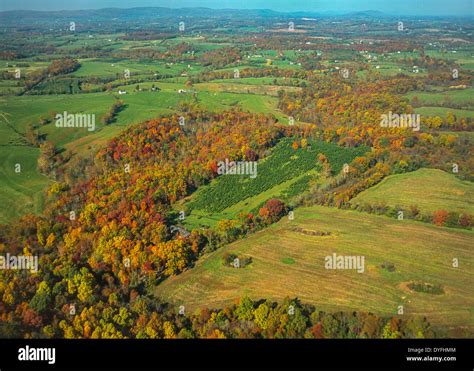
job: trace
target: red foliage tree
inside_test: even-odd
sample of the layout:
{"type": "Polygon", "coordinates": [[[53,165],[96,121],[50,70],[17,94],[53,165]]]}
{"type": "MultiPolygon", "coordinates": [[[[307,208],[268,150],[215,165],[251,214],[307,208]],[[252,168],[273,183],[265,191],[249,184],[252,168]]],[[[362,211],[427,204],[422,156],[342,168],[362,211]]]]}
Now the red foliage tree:
{"type": "Polygon", "coordinates": [[[265,205],[259,211],[259,215],[267,222],[274,222],[281,218],[286,211],[286,205],[281,201],[274,198],[267,201],[265,205]]]}
{"type": "Polygon", "coordinates": [[[448,217],[448,211],[444,210],[438,210],[433,213],[433,223],[437,225],[438,226],[443,226],[445,223],[448,217]]]}

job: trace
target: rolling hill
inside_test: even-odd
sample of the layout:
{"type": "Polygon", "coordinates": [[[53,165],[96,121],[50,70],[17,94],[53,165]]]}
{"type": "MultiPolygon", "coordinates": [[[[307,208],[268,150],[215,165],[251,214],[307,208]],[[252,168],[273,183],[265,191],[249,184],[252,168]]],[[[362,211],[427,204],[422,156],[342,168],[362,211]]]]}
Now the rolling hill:
{"type": "Polygon", "coordinates": [[[324,310],[346,310],[365,311],[396,316],[398,306],[403,304],[405,316],[417,315],[426,316],[435,325],[445,325],[449,327],[466,326],[470,331],[474,330],[474,281],[471,274],[474,263],[470,247],[474,232],[447,229],[410,221],[398,221],[385,217],[321,207],[296,209],[294,221],[284,219],[275,225],[205,256],[192,268],[178,276],[169,278],[157,287],[156,294],[161,299],[180,305],[184,305],[191,310],[206,306],[217,307],[246,295],[254,299],[265,298],[280,300],[286,297],[297,297],[324,310]],[[365,270],[362,274],[352,270],[325,270],[325,257],[332,254],[365,256],[365,270]],[[411,291],[406,285],[414,280],[443,286],[444,294],[436,295],[411,291]],[[242,258],[252,258],[252,263],[244,268],[238,269],[223,265],[223,255],[231,252],[242,258]],[[391,272],[381,266],[391,262],[395,270],[391,272]],[[459,258],[460,266],[453,269],[452,258],[459,258]],[[318,232],[330,233],[326,236],[317,236],[318,232]]]}
{"type": "Polygon", "coordinates": [[[437,169],[431,169],[423,168],[414,172],[394,175],[388,177],[378,184],[361,193],[352,200],[352,204],[376,204],[385,203],[389,206],[393,207],[397,206],[408,208],[412,205],[417,205],[421,212],[428,213],[443,209],[448,211],[463,212],[474,214],[474,185],[470,182],[460,180],[453,175],[437,169]]]}

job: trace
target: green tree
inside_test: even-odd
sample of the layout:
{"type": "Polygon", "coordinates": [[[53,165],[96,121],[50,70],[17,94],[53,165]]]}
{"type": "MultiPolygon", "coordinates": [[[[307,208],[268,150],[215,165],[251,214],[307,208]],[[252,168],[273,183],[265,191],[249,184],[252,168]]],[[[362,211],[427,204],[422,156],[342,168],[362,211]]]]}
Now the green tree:
{"type": "Polygon", "coordinates": [[[246,296],[241,299],[239,304],[236,309],[235,313],[238,319],[241,320],[245,320],[249,321],[253,320],[254,316],[253,309],[254,311],[253,303],[251,299],[246,296]]]}
{"type": "Polygon", "coordinates": [[[37,290],[35,294],[30,301],[29,306],[34,310],[39,313],[46,311],[50,305],[52,300],[51,295],[51,290],[48,285],[46,281],[42,281],[39,285],[37,290]]]}
{"type": "Polygon", "coordinates": [[[263,303],[259,305],[259,306],[254,312],[255,322],[258,326],[264,330],[268,328],[268,321],[270,314],[271,310],[272,309],[268,307],[266,303],[263,303]]]}

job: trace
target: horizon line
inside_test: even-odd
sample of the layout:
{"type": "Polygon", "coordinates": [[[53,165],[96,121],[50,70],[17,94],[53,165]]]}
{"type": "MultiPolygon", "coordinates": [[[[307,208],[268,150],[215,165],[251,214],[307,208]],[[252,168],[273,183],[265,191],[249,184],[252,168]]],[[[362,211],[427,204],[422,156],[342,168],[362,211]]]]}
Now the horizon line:
{"type": "Polygon", "coordinates": [[[413,13],[409,14],[405,13],[390,13],[385,11],[372,9],[360,10],[339,10],[329,9],[324,11],[312,10],[302,10],[284,11],[267,8],[220,8],[205,6],[191,6],[183,7],[161,6],[133,6],[129,7],[111,7],[95,8],[73,9],[56,9],[46,10],[27,8],[18,9],[0,10],[0,13],[17,12],[35,12],[42,13],[65,12],[97,11],[114,9],[118,10],[145,9],[167,9],[174,10],[197,9],[224,11],[268,11],[283,15],[286,14],[302,14],[328,16],[341,16],[374,12],[384,16],[428,17],[446,18],[450,17],[467,18],[474,18],[474,14],[448,14],[444,15],[421,13],[413,13]]]}

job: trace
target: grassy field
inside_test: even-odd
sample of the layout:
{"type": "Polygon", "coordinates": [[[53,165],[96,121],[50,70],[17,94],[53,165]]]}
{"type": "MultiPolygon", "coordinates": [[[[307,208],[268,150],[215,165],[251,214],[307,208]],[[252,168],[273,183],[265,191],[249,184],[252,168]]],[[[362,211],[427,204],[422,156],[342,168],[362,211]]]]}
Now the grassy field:
{"type": "Polygon", "coordinates": [[[274,85],[275,80],[279,86],[293,86],[293,85],[304,81],[303,79],[289,78],[284,78],[278,77],[280,78],[268,77],[252,77],[244,78],[240,77],[242,78],[229,80],[230,79],[220,79],[212,80],[212,83],[227,83],[231,82],[235,84],[256,85],[274,85]]]}
{"type": "Polygon", "coordinates": [[[384,202],[389,206],[400,206],[408,209],[411,205],[417,205],[421,212],[426,213],[432,213],[433,211],[442,209],[450,211],[463,212],[474,214],[474,184],[467,181],[461,181],[453,175],[437,169],[427,169],[423,168],[411,173],[393,175],[386,178],[383,181],[361,193],[352,200],[352,204],[379,204],[384,202]]]}
{"type": "Polygon", "coordinates": [[[125,70],[129,70],[132,77],[139,75],[150,75],[154,73],[168,75],[176,75],[178,76],[183,72],[190,74],[201,72],[202,67],[194,63],[185,63],[183,62],[166,64],[165,62],[151,62],[123,60],[106,60],[85,59],[80,60],[81,66],[78,70],[71,74],[72,76],[83,77],[100,76],[104,77],[109,76],[113,77],[117,75],[121,78],[123,78],[125,70]]]}
{"type": "Polygon", "coordinates": [[[368,311],[385,315],[396,315],[398,305],[404,305],[404,316],[408,317],[413,315],[426,316],[434,325],[461,326],[474,331],[474,279],[471,272],[474,268],[474,259],[470,249],[474,232],[442,228],[411,221],[398,221],[386,217],[322,207],[296,209],[294,221],[285,218],[275,225],[205,256],[192,268],[176,277],[169,278],[157,287],[156,296],[169,302],[184,305],[189,312],[202,307],[218,307],[245,295],[254,299],[263,298],[281,300],[287,296],[297,297],[304,302],[314,303],[321,310],[353,310],[368,311]],[[325,257],[334,254],[365,256],[365,273],[358,273],[354,270],[325,270],[325,257]],[[410,291],[406,286],[412,279],[435,284],[441,284],[445,293],[439,296],[410,291]],[[241,257],[252,257],[252,263],[247,267],[238,269],[224,266],[221,259],[226,252],[234,253],[241,257]],[[331,236],[319,237],[295,231],[295,226],[308,231],[330,232],[331,236]],[[395,265],[395,272],[390,272],[380,267],[383,262],[389,262],[395,265]],[[452,268],[452,258],[458,258],[461,264],[458,268],[452,268]]]}
{"type": "Polygon", "coordinates": [[[459,64],[464,69],[474,69],[474,65],[472,57],[472,50],[469,48],[456,48],[455,50],[453,49],[447,52],[440,52],[440,50],[432,50],[426,49],[426,55],[429,55],[431,57],[443,59],[459,64]]]}
{"type": "MultiPolygon", "coordinates": [[[[162,114],[175,113],[178,103],[182,101],[191,101],[192,94],[179,94],[178,90],[184,86],[174,83],[154,83],[163,90],[159,92],[144,91],[135,93],[135,85],[124,88],[130,93],[119,97],[116,92],[112,93],[105,92],[99,93],[68,95],[53,95],[10,97],[0,98],[0,110],[19,133],[24,133],[29,124],[38,124],[41,117],[53,118],[53,113],[68,111],[70,113],[92,113],[96,115],[96,132],[104,128],[99,119],[109,110],[117,97],[124,101],[126,107],[118,114],[116,122],[112,125],[127,125],[141,122],[162,114]],[[23,109],[28,106],[27,112],[23,109]]],[[[284,121],[285,117],[277,112],[277,99],[269,96],[207,91],[205,88],[197,94],[198,103],[212,111],[220,111],[240,105],[244,109],[252,112],[275,113],[284,121]]],[[[47,134],[47,139],[52,141],[59,146],[63,146],[82,137],[92,135],[87,130],[79,129],[58,130],[53,123],[40,128],[40,133],[47,134]]],[[[6,124],[4,119],[0,117],[0,144],[9,144],[17,135],[6,124]]],[[[143,88],[150,88],[153,83],[144,83],[143,88]]]]}
{"type": "Polygon", "coordinates": [[[297,92],[301,90],[301,88],[296,87],[269,85],[256,85],[252,84],[232,83],[228,82],[224,83],[204,83],[196,84],[195,87],[198,90],[203,90],[211,92],[224,92],[245,94],[260,95],[267,95],[277,97],[279,91],[283,90],[289,92],[297,92]]]}
{"type": "Polygon", "coordinates": [[[416,96],[420,101],[422,105],[429,106],[436,106],[444,101],[448,100],[453,103],[457,104],[461,104],[466,107],[473,108],[474,110],[474,88],[469,88],[467,89],[457,90],[453,90],[437,92],[411,92],[406,95],[410,100],[416,96]]]}
{"type": "Polygon", "coordinates": [[[474,111],[472,110],[459,109],[455,109],[440,107],[424,106],[415,109],[415,112],[421,115],[421,119],[423,122],[423,116],[433,116],[446,117],[447,112],[451,112],[458,117],[467,117],[474,118],[474,111]]]}
{"type": "MultiPolygon", "coordinates": [[[[0,110],[6,114],[8,119],[18,132],[24,133],[29,124],[38,125],[41,117],[47,117],[53,120],[53,122],[40,128],[40,133],[47,134],[47,139],[53,141],[56,145],[61,146],[82,136],[90,134],[86,129],[78,129],[74,128],[60,129],[56,128],[54,124],[54,113],[61,113],[65,111],[69,113],[80,113],[95,114],[96,118],[96,130],[101,128],[100,119],[115,101],[112,95],[104,93],[97,93],[98,94],[62,95],[25,96],[19,97],[7,97],[0,99],[0,110]]],[[[0,144],[8,144],[8,138],[2,137],[0,140],[0,144]]],[[[5,128],[5,123],[0,120],[2,127],[5,128]]]]}
{"type": "Polygon", "coordinates": [[[48,178],[38,173],[36,166],[36,159],[39,153],[38,149],[30,147],[12,146],[0,146],[0,182],[2,191],[0,194],[0,204],[2,205],[0,215],[0,223],[6,223],[17,217],[27,213],[40,213],[43,207],[43,190],[51,183],[48,178]],[[22,170],[18,173],[14,172],[16,164],[20,164],[22,170]]]}

